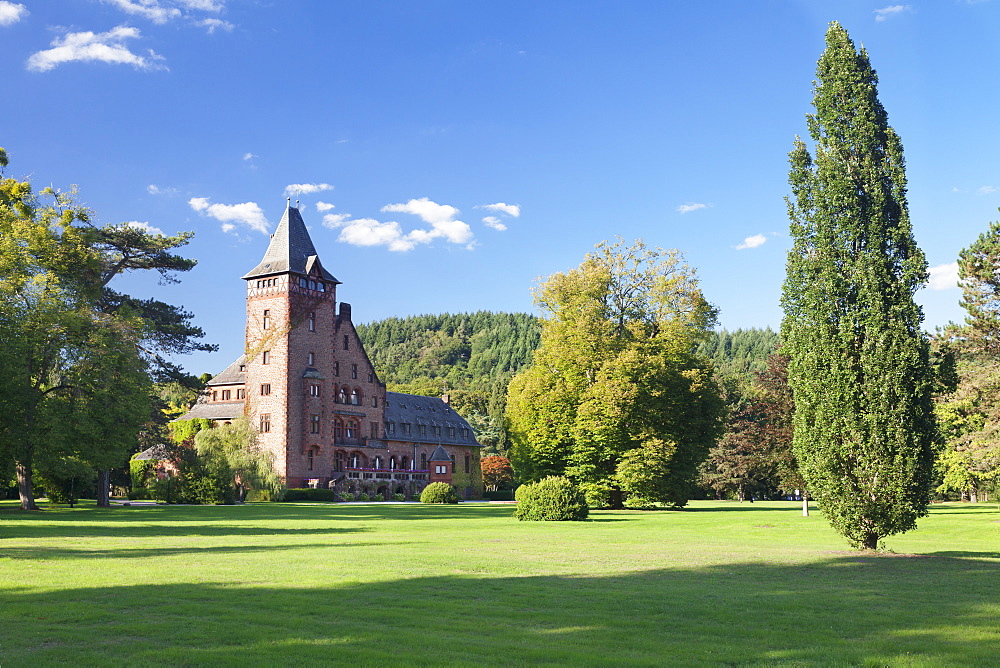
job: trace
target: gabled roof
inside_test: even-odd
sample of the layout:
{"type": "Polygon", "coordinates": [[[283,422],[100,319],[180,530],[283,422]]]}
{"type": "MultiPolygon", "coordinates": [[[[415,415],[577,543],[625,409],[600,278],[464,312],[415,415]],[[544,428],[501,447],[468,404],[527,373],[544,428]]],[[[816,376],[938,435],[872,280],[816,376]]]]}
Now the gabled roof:
{"type": "Polygon", "coordinates": [[[267,250],[261,262],[243,278],[248,279],[257,277],[291,272],[296,274],[307,275],[311,269],[316,268],[323,279],[338,284],[338,280],[323,267],[298,209],[289,204],[275,232],[272,236],[267,250]]]}
{"type": "Polygon", "coordinates": [[[227,385],[236,384],[245,384],[245,356],[241,355],[238,359],[231,364],[223,371],[208,381],[207,386],[227,385]]]}
{"type": "Polygon", "coordinates": [[[441,445],[438,445],[432,453],[428,459],[429,462],[442,461],[451,461],[451,458],[441,445]]]}
{"type": "Polygon", "coordinates": [[[239,401],[217,402],[206,402],[200,401],[195,403],[187,413],[175,419],[175,421],[180,421],[201,418],[213,420],[231,420],[243,416],[245,401],[239,401]]]}

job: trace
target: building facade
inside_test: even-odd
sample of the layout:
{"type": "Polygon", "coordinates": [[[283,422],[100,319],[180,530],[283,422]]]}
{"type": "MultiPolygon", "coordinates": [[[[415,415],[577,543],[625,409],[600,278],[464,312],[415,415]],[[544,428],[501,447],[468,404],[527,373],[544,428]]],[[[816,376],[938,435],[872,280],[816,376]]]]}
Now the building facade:
{"type": "Polygon", "coordinates": [[[449,406],[448,399],[388,392],[375,371],[353,324],[350,304],[336,301],[339,282],[321,263],[298,209],[289,204],[260,263],[246,274],[246,309],[245,354],[210,381],[199,400],[182,419],[205,418],[222,423],[245,415],[259,431],[259,443],[273,454],[276,469],[289,487],[320,486],[384,496],[400,493],[412,497],[433,479],[451,482],[465,499],[481,497],[480,447],[469,424],[449,406]],[[447,454],[450,464],[437,462],[433,473],[430,458],[447,454]]]}

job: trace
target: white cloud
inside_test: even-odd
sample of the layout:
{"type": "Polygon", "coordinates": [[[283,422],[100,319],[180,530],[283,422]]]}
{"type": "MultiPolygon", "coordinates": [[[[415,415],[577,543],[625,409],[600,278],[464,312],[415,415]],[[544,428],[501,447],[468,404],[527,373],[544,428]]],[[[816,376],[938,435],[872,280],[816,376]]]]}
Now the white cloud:
{"type": "Polygon", "coordinates": [[[148,193],[154,195],[170,195],[177,194],[179,191],[175,188],[160,188],[154,184],[150,184],[147,188],[148,193]]]}
{"type": "Polygon", "coordinates": [[[515,218],[519,217],[520,213],[520,209],[519,205],[508,204],[501,202],[493,204],[483,205],[479,208],[487,209],[504,213],[515,218]]]}
{"type": "Polygon", "coordinates": [[[431,225],[431,230],[413,230],[407,236],[420,243],[429,243],[433,238],[443,237],[453,243],[463,244],[471,241],[473,235],[470,226],[466,223],[454,217],[460,212],[457,208],[447,205],[438,204],[425,197],[417,199],[412,199],[404,204],[394,204],[385,206],[381,210],[385,212],[399,212],[408,213],[418,216],[425,222],[431,225]]]}
{"type": "Polygon", "coordinates": [[[162,24],[179,17],[183,15],[179,9],[172,7],[165,7],[155,0],[103,0],[105,3],[110,4],[131,15],[139,16],[147,19],[157,24],[162,24]]]}
{"type": "Polygon", "coordinates": [[[709,205],[702,203],[687,203],[677,207],[676,211],[682,214],[689,213],[701,209],[707,208],[709,205]]]}
{"type": "Polygon", "coordinates": [[[269,224],[260,207],[254,202],[248,202],[232,205],[210,204],[208,198],[192,198],[187,202],[193,210],[216,219],[223,223],[222,228],[223,232],[230,232],[237,228],[235,223],[241,224],[251,229],[269,235],[269,224]]]}
{"type": "Polygon", "coordinates": [[[482,222],[487,225],[487,226],[499,231],[504,231],[508,229],[506,225],[502,223],[500,219],[494,216],[487,216],[482,219],[482,222]]]}
{"type": "MultiPolygon", "coordinates": [[[[403,227],[396,221],[383,222],[370,218],[353,219],[349,213],[329,213],[323,216],[323,225],[328,228],[340,230],[338,241],[360,246],[384,246],[391,251],[401,252],[412,250],[417,244],[427,244],[438,238],[443,238],[452,243],[461,244],[471,250],[475,244],[472,231],[468,224],[455,218],[459,212],[457,208],[436,203],[426,198],[412,199],[405,203],[388,205],[382,208],[383,212],[409,213],[420,217],[430,228],[419,228],[404,232],[403,227]]],[[[333,205],[323,203],[323,210],[333,209],[333,205]]]]}
{"type": "Polygon", "coordinates": [[[178,0],[179,4],[189,9],[214,12],[220,12],[225,7],[225,0],[178,0]]]}
{"type": "Polygon", "coordinates": [[[874,10],[875,19],[878,23],[886,20],[891,17],[911,10],[913,6],[897,4],[874,10]]]}
{"type": "Polygon", "coordinates": [[[164,232],[160,229],[151,225],[146,222],[134,221],[125,221],[123,225],[143,230],[153,235],[165,236],[164,232]]]}
{"type": "Polygon", "coordinates": [[[251,160],[257,157],[259,157],[251,152],[247,152],[243,155],[242,160],[247,161],[251,160]]]}
{"type": "Polygon", "coordinates": [[[335,208],[334,204],[321,201],[318,201],[314,204],[319,212],[324,212],[329,211],[335,208]]]}
{"type": "Polygon", "coordinates": [[[82,32],[68,33],[62,38],[57,38],[50,43],[53,48],[33,53],[27,61],[27,68],[32,71],[45,72],[61,64],[75,61],[90,62],[103,62],[115,64],[129,64],[138,69],[167,69],[158,63],[163,58],[151,50],[148,56],[141,56],[131,52],[125,44],[125,40],[141,37],[140,30],[125,26],[119,26],[105,33],[82,32]]]}
{"type": "Polygon", "coordinates": [[[959,279],[957,261],[952,263],[944,264],[929,268],[929,278],[927,286],[929,289],[937,291],[957,288],[959,279]]]}
{"type": "Polygon", "coordinates": [[[11,2],[4,0],[0,0],[0,26],[13,25],[29,14],[28,10],[23,4],[11,2]]]}
{"type": "Polygon", "coordinates": [[[209,18],[198,21],[194,21],[194,25],[206,28],[208,34],[213,34],[218,29],[230,32],[234,29],[234,25],[232,23],[219,19],[209,18]]]}
{"type": "Polygon", "coordinates": [[[285,196],[308,194],[324,191],[332,190],[333,186],[326,183],[322,183],[318,184],[289,184],[284,190],[285,196]]]}
{"type": "Polygon", "coordinates": [[[977,194],[982,195],[990,194],[996,192],[997,188],[993,186],[989,185],[984,185],[977,189],[977,194]]]}
{"type": "Polygon", "coordinates": [[[735,247],[738,250],[749,249],[758,247],[766,243],[767,239],[764,234],[757,234],[744,239],[744,241],[735,247]]]}

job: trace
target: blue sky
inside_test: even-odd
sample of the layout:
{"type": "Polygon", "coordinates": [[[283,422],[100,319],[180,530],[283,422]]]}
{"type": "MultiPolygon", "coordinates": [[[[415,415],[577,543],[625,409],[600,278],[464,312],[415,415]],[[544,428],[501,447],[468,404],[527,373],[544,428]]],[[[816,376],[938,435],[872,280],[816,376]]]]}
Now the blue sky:
{"type": "Polygon", "coordinates": [[[353,304],[356,321],[447,311],[533,311],[531,289],[536,279],[577,265],[596,242],[618,236],[683,251],[726,328],[777,326],[788,234],[785,208],[787,157],[795,134],[804,134],[814,72],[828,22],[838,19],[869,52],[880,77],[880,96],[906,149],[913,230],[933,269],[933,288],[920,291],[928,329],[963,317],[951,272],[957,253],[997,218],[1000,193],[997,71],[1000,64],[1000,1],[932,0],[905,3],[811,0],[667,2],[421,0],[390,2],[239,0],[0,0],[0,75],[6,94],[0,139],[11,158],[8,175],[31,178],[37,187],[79,185],[81,199],[104,222],[134,221],[169,233],[193,229],[197,237],[183,252],[200,263],[179,285],[158,286],[154,277],[126,278],[119,288],[186,306],[222,351],[179,360],[192,372],[218,372],[243,351],[244,274],[258,262],[289,196],[301,200],[303,214],[325,265],[343,282],[338,297],[353,304]]]}

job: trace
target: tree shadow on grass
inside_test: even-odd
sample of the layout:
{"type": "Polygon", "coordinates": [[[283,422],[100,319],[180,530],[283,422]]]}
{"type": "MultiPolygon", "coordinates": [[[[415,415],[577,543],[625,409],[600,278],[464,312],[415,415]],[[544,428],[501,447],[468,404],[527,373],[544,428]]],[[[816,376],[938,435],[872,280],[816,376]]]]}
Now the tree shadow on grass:
{"type": "Polygon", "coordinates": [[[180,555],[232,554],[236,555],[257,552],[271,553],[289,550],[301,550],[352,547],[384,547],[384,543],[364,542],[338,542],[334,543],[303,543],[287,545],[266,544],[180,547],[161,547],[90,549],[77,549],[69,547],[5,547],[2,552],[3,558],[38,561],[53,559],[121,558],[125,559],[170,557],[180,555]]]}
{"type": "Polygon", "coordinates": [[[503,577],[450,575],[337,585],[345,565],[331,564],[328,586],[243,586],[240,582],[122,585],[51,591],[22,589],[0,591],[0,634],[6,665],[99,664],[175,665],[416,664],[755,665],[892,665],[990,665],[996,659],[999,570],[996,563],[964,559],[874,559],[864,564],[836,557],[797,565],[741,563],[686,569],[645,571],[605,577],[565,576],[503,577]]]}
{"type": "MultiPolygon", "coordinates": [[[[58,527],[59,538],[90,538],[94,537],[125,538],[206,536],[226,537],[233,536],[276,536],[337,535],[364,532],[369,529],[354,527],[342,527],[332,526],[300,528],[273,527],[248,525],[175,523],[165,524],[143,524],[135,523],[124,525],[87,522],[58,527]]],[[[3,527],[2,537],[13,539],[19,538],[52,537],[52,527],[19,523],[12,526],[3,527]]]]}

